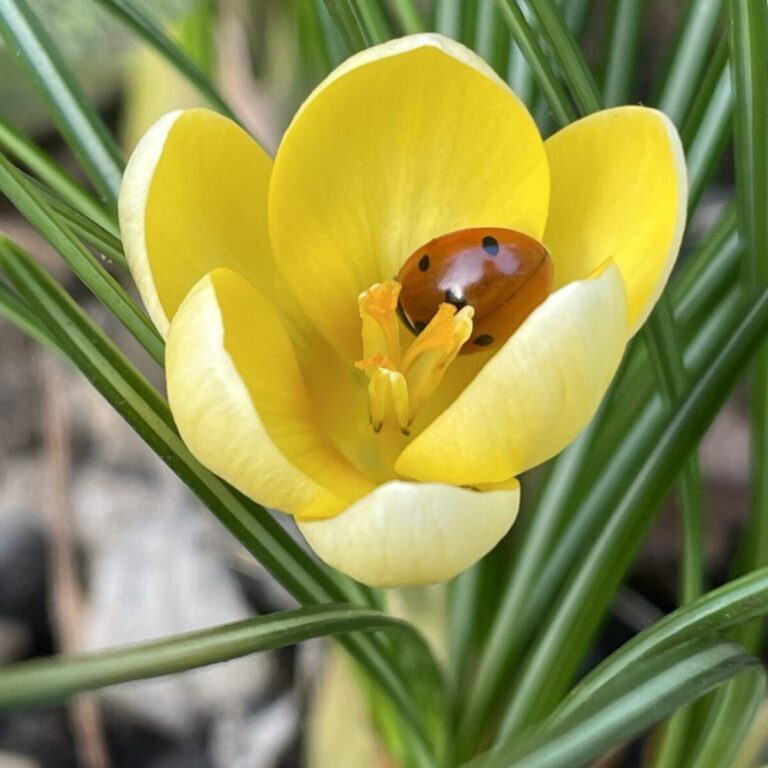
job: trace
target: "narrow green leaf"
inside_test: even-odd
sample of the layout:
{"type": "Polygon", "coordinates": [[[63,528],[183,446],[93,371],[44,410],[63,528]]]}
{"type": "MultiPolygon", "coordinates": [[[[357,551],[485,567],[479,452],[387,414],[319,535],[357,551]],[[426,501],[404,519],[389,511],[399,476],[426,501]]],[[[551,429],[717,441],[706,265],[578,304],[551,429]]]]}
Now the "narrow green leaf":
{"type": "Polygon", "coordinates": [[[638,634],[616,651],[585,677],[573,690],[557,711],[557,717],[564,717],[590,701],[609,681],[622,678],[638,661],[658,654],[665,650],[705,636],[725,636],[732,628],[745,623],[756,617],[768,614],[768,566],[735,580],[707,593],[693,602],[674,611],[638,634]]]}
{"type": "MultiPolygon", "coordinates": [[[[678,495],[682,524],[682,550],[679,592],[681,604],[690,602],[702,593],[704,574],[704,543],[703,538],[704,496],[703,483],[697,454],[694,449],[685,460],[678,485],[678,495]]],[[[665,407],[669,409],[684,391],[686,376],[682,360],[679,354],[675,327],[667,297],[663,294],[643,331],[650,359],[656,373],[665,407]]],[[[686,709],[677,712],[663,730],[655,768],[674,768],[684,753],[685,738],[689,727],[691,712],[686,709]]]]}
{"type": "MultiPolygon", "coordinates": [[[[269,513],[202,467],[190,453],[176,431],[167,403],[57,283],[18,246],[0,236],[0,268],[39,320],[55,338],[68,358],[91,382],[154,451],[189,487],[220,521],[300,603],[309,604],[345,601],[350,593],[347,580],[328,571],[303,550],[269,513]]],[[[341,641],[402,712],[413,733],[413,749],[426,756],[423,764],[429,765],[429,747],[423,724],[422,716],[399,669],[395,666],[381,643],[372,638],[351,636],[341,641]]]]}
{"type": "Polygon", "coordinates": [[[576,114],[562,85],[553,70],[521,8],[515,0],[497,0],[500,11],[517,45],[525,56],[531,68],[541,90],[557,122],[564,125],[575,119],[576,114]]]}
{"type": "Polygon", "coordinates": [[[711,710],[711,716],[701,729],[702,737],[694,749],[693,756],[686,755],[685,759],[690,761],[691,768],[719,768],[724,765],[731,766],[733,761],[741,747],[762,703],[765,690],[765,681],[763,676],[745,676],[736,679],[719,690],[711,710]]]}
{"type": "Polygon", "coordinates": [[[357,10],[358,17],[367,37],[372,44],[380,44],[396,36],[391,26],[390,22],[382,5],[368,0],[353,0],[357,10]]]}
{"type": "Polygon", "coordinates": [[[581,34],[590,11],[593,4],[593,0],[563,0],[563,9],[565,17],[569,27],[577,37],[581,34]]]}
{"type": "Polygon", "coordinates": [[[716,295],[722,294],[722,286],[718,281],[737,263],[734,257],[739,251],[740,247],[736,227],[737,221],[735,205],[727,206],[700,245],[691,253],[671,280],[669,292],[675,308],[676,322],[683,326],[690,317],[695,317],[702,307],[709,307],[716,295]]]}
{"type": "Polygon", "coordinates": [[[603,89],[603,102],[608,107],[629,103],[630,96],[642,26],[642,18],[646,5],[639,0],[618,0],[615,6],[607,59],[605,79],[603,89]]]}
{"type": "MultiPolygon", "coordinates": [[[[679,485],[679,498],[682,520],[682,553],[680,595],[681,603],[689,602],[701,594],[703,582],[703,514],[704,498],[703,485],[698,459],[694,449],[684,463],[679,485]]],[[[667,297],[662,295],[644,330],[644,336],[665,404],[669,408],[684,391],[687,378],[679,348],[674,321],[667,297]]]]}
{"type": "Polygon", "coordinates": [[[205,71],[198,66],[181,48],[170,39],[160,27],[133,2],[129,0],[93,0],[133,31],[153,48],[195,87],[214,109],[234,120],[239,119],[214,86],[205,71]]]}
{"type": "Polygon", "coordinates": [[[682,125],[686,112],[694,97],[709,56],[709,45],[716,28],[723,7],[723,0],[693,0],[676,46],[674,57],[659,102],[659,108],[667,114],[677,126],[682,125]]]}
{"type": "Polygon", "coordinates": [[[685,148],[689,148],[693,138],[699,130],[706,111],[709,106],[718,83],[722,76],[723,71],[729,67],[729,40],[727,35],[720,35],[715,51],[708,64],[703,76],[697,86],[695,95],[682,124],[681,135],[685,148]]]}
{"type": "Polygon", "coordinates": [[[198,631],[190,632],[143,644],[69,657],[65,656],[34,660],[0,668],[0,711],[45,704],[57,703],[75,694],[129,681],[152,678],[231,660],[254,653],[292,645],[309,639],[352,632],[380,630],[396,633],[400,642],[414,644],[420,653],[427,652],[425,643],[411,625],[380,612],[353,605],[332,604],[314,606],[262,616],[198,631]]]}
{"type": "Polygon", "coordinates": [[[393,9],[403,29],[406,34],[413,34],[425,31],[427,28],[419,8],[414,0],[392,0],[393,9]]]}
{"type": "Polygon", "coordinates": [[[501,22],[495,0],[479,0],[477,15],[476,35],[474,48],[477,53],[492,66],[497,73],[504,77],[506,75],[510,36],[505,27],[501,22]]]}
{"type": "Polygon", "coordinates": [[[128,294],[80,242],[69,228],[43,199],[34,187],[4,156],[0,155],[0,189],[20,212],[66,261],[78,277],[115,315],[134,336],[156,362],[163,366],[164,356],[164,346],[162,340],[153,325],[128,294]]]}
{"type": "Polygon", "coordinates": [[[325,5],[347,48],[349,53],[353,53],[370,46],[371,42],[366,33],[365,28],[359,16],[355,0],[324,0],[325,5]]]}
{"type": "Polygon", "coordinates": [[[46,184],[72,206],[116,237],[119,233],[113,211],[107,211],[99,201],[76,181],[41,149],[6,121],[0,118],[0,149],[28,168],[30,172],[46,184]]]}
{"type": "Polygon", "coordinates": [[[122,174],[123,162],[113,138],[83,93],[65,64],[52,40],[30,9],[26,0],[0,0],[0,31],[10,50],[14,52],[24,66],[50,110],[51,114],[63,136],[103,199],[112,206],[116,203],[122,174]]]}
{"type": "Polygon", "coordinates": [[[0,316],[4,317],[30,336],[51,350],[61,354],[58,344],[55,339],[39,321],[34,314],[21,299],[0,281],[0,316]]]}
{"type": "MultiPolygon", "coordinates": [[[[768,58],[765,50],[768,39],[768,4],[762,0],[731,0],[731,57],[735,98],[735,157],[739,231],[745,245],[742,278],[745,291],[748,295],[768,285],[768,58]]],[[[745,572],[768,563],[768,350],[763,349],[757,360],[751,385],[752,449],[751,475],[752,483],[750,515],[744,540],[745,550],[740,566],[745,572]]],[[[762,631],[761,625],[753,625],[741,634],[741,640],[749,650],[757,650],[761,645],[762,631]]]]}
{"type": "Polygon", "coordinates": [[[699,129],[691,140],[687,155],[687,162],[689,181],[689,211],[695,210],[707,185],[716,171],[729,137],[732,123],[733,99],[730,71],[726,68],[722,74],[700,123],[699,129]]]}
{"type": "Polygon", "coordinates": [[[436,5],[435,12],[435,30],[439,33],[457,40],[460,38],[462,11],[463,4],[462,0],[435,0],[436,5]]]}
{"type": "Polygon", "coordinates": [[[70,228],[75,235],[83,241],[94,248],[107,259],[123,268],[127,268],[127,262],[120,239],[80,212],[44,185],[31,177],[27,177],[27,181],[39,194],[43,200],[70,228]]]}
{"type": "Polygon", "coordinates": [[[472,642],[476,629],[478,593],[481,584],[480,563],[475,565],[459,575],[449,584],[448,628],[447,632],[449,667],[449,672],[454,692],[454,700],[459,704],[463,691],[463,685],[470,672],[470,664],[469,659],[472,642]]]}
{"type": "Polygon", "coordinates": [[[325,25],[321,15],[321,10],[326,11],[321,0],[294,0],[293,5],[295,9],[298,38],[298,49],[301,53],[300,58],[300,65],[309,69],[313,78],[319,75],[321,77],[328,73],[337,62],[331,52],[331,47],[326,35],[325,25]]]}
{"type": "Polygon", "coordinates": [[[577,768],[600,756],[608,749],[640,733],[673,711],[699,698],[722,683],[742,674],[758,680],[762,688],[764,676],[759,660],[745,653],[740,647],[726,643],[717,643],[704,639],[643,661],[630,670],[623,680],[567,720],[558,720],[552,727],[545,721],[539,731],[531,737],[508,741],[496,747],[490,757],[481,763],[482,768],[550,768],[561,764],[577,768]]]}
{"type": "Polygon", "coordinates": [[[579,107],[582,114],[589,114],[601,108],[601,98],[598,88],[575,38],[568,26],[562,12],[554,0],[528,0],[528,4],[536,17],[542,34],[554,55],[579,107]]]}

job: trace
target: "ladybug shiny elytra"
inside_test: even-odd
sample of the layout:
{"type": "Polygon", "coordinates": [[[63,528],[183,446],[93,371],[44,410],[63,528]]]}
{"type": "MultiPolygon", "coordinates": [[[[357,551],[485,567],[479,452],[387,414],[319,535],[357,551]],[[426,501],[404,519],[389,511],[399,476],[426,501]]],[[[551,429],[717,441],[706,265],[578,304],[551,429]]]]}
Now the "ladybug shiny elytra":
{"type": "Polygon", "coordinates": [[[399,309],[406,324],[414,333],[421,333],[443,302],[451,304],[459,309],[470,304],[474,309],[473,334],[461,350],[462,354],[497,348],[505,342],[527,317],[551,292],[553,277],[553,268],[550,256],[541,243],[523,233],[503,228],[470,228],[453,232],[433,239],[414,252],[403,265],[396,278],[401,285],[399,309]]]}

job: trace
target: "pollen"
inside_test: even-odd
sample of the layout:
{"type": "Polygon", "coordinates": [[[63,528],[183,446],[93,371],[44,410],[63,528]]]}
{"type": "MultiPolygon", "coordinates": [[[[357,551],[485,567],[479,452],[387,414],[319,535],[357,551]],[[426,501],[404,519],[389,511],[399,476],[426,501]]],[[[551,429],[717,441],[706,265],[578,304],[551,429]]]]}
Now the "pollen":
{"type": "Polygon", "coordinates": [[[357,368],[366,372],[369,378],[369,409],[372,427],[377,434],[388,425],[406,435],[419,410],[437,389],[448,368],[472,334],[474,309],[469,305],[459,309],[452,304],[443,303],[428,324],[402,353],[400,341],[400,325],[397,315],[400,285],[397,281],[391,280],[376,284],[361,294],[358,300],[362,324],[363,358],[354,364],[357,368]]]}

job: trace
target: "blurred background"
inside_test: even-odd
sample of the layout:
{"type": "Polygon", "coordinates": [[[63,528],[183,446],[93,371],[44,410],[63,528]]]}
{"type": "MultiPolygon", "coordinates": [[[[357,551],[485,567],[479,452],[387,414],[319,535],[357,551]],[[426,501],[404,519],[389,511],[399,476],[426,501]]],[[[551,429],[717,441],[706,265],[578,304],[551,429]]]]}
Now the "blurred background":
{"type": "MultiPolygon", "coordinates": [[[[290,607],[293,601],[197,503],[79,374],[0,318],[0,664],[58,652],[98,648],[157,637],[290,607]]],[[[309,764],[335,767],[387,766],[372,739],[354,674],[340,657],[314,642],[292,649],[258,655],[224,665],[159,680],[119,686],[69,705],[0,717],[0,768],[199,768],[273,768],[309,764]]],[[[224,96],[268,150],[273,151],[288,120],[304,96],[341,57],[341,46],[318,42],[312,24],[331,24],[317,0],[145,0],[143,7],[214,77],[224,96]]],[[[65,58],[118,136],[126,156],[149,125],[168,110],[204,102],[171,68],[90,0],[29,0],[65,58]]],[[[749,454],[747,421],[738,395],[722,412],[700,450],[707,487],[707,570],[714,584],[725,575],[747,512],[749,454]]],[[[596,660],[676,604],[679,543],[676,511],[672,500],[654,528],[593,654],[596,660]]],[[[0,50],[0,117],[34,138],[77,176],[77,170],[23,73],[9,55],[0,50]]],[[[637,24],[642,23],[632,101],[651,99],[650,84],[667,62],[667,51],[685,11],[686,2],[638,0],[637,24]]],[[[71,275],[57,256],[5,201],[0,201],[0,230],[35,254],[141,366],[142,351],[71,275]]],[[[584,46],[597,73],[605,64],[600,55],[618,3],[596,1],[580,22],[584,46]]],[[[713,222],[732,192],[732,168],[726,152],[690,228],[693,238],[713,222]]],[[[545,134],[553,129],[546,109],[534,101],[534,113],[545,134]]],[[[636,765],[634,753],[622,752],[603,765],[636,765]]],[[[499,20],[499,40],[509,38],[499,20]]],[[[478,30],[462,30],[471,39],[478,30]]]]}

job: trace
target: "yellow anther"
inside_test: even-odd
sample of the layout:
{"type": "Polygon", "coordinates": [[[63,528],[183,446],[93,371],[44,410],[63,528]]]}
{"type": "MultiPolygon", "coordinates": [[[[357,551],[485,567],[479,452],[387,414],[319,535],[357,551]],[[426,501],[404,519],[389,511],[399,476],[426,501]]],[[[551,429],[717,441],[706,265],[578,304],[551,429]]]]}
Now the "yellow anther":
{"type": "Polygon", "coordinates": [[[408,434],[408,426],[410,414],[408,386],[402,373],[384,368],[378,368],[372,373],[369,385],[369,400],[371,421],[374,431],[378,433],[386,422],[394,420],[404,434],[408,434]]]}
{"type": "Polygon", "coordinates": [[[409,348],[404,357],[402,368],[408,383],[412,418],[436,390],[450,365],[455,359],[464,344],[472,335],[474,309],[468,305],[458,311],[451,305],[443,304],[425,329],[409,348]]]}
{"type": "Polygon", "coordinates": [[[362,322],[363,354],[367,358],[379,353],[386,354],[398,367],[400,360],[400,330],[397,314],[398,301],[401,287],[399,283],[393,280],[389,280],[382,283],[375,284],[358,296],[359,311],[362,322]]]}

